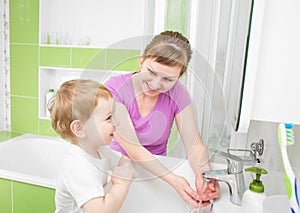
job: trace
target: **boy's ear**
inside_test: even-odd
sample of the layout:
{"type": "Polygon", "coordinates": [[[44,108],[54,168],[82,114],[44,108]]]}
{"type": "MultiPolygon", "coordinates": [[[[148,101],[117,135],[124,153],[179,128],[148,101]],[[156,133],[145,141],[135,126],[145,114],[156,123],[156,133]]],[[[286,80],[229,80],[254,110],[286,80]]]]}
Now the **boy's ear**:
{"type": "Polygon", "coordinates": [[[71,122],[70,127],[70,128],[74,135],[78,137],[79,138],[84,138],[86,135],[84,131],[83,127],[80,121],[79,120],[75,120],[71,122]]]}

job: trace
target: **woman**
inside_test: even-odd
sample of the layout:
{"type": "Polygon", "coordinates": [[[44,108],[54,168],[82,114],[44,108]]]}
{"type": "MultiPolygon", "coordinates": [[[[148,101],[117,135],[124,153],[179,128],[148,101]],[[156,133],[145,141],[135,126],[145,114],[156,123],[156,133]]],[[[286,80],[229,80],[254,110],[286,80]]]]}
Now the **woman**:
{"type": "Polygon", "coordinates": [[[111,148],[129,156],[133,160],[138,162],[141,166],[158,176],[172,186],[180,195],[185,201],[191,204],[196,208],[208,205],[210,200],[219,196],[219,184],[215,181],[211,181],[206,185],[201,174],[210,169],[207,151],[204,144],[201,139],[194,116],[191,100],[188,93],[183,85],[179,82],[179,78],[185,73],[192,54],[191,48],[188,40],[178,32],[169,31],[165,31],[154,37],[152,41],[148,44],[140,58],[140,70],[136,72],[110,78],[105,84],[112,93],[116,102],[116,115],[120,122],[115,134],[115,138],[112,143],[111,148]],[[169,171],[156,159],[154,155],[166,155],[167,143],[174,118],[179,132],[185,147],[188,159],[196,175],[196,193],[185,179],[169,171]]]}

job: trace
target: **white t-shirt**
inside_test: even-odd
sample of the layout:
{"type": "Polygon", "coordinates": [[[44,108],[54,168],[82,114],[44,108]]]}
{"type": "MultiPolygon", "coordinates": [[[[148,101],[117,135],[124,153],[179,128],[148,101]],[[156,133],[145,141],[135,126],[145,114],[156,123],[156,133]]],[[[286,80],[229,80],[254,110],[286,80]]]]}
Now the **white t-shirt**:
{"type": "Polygon", "coordinates": [[[118,152],[112,150],[107,146],[100,147],[98,151],[102,159],[95,158],[76,145],[72,145],[62,163],[56,185],[55,199],[56,207],[55,213],[83,213],[82,205],[94,198],[104,196],[109,185],[108,180],[108,172],[114,170],[118,163],[122,155],[118,152]]]}

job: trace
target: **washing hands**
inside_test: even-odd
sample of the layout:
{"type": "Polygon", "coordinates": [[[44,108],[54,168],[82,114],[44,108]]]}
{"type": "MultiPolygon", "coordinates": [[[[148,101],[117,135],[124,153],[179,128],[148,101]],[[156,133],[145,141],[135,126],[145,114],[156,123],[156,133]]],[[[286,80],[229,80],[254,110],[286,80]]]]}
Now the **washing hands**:
{"type": "Polygon", "coordinates": [[[211,203],[215,198],[219,197],[219,185],[217,181],[212,179],[208,181],[205,181],[202,175],[203,174],[200,174],[196,176],[195,186],[196,184],[196,191],[192,188],[187,180],[183,177],[177,175],[173,175],[171,179],[172,179],[171,184],[176,190],[185,202],[191,205],[195,208],[202,208],[211,204],[211,203]]]}
{"type": "Polygon", "coordinates": [[[197,194],[194,199],[198,201],[198,208],[201,208],[211,204],[215,198],[219,197],[220,193],[219,190],[219,186],[218,181],[214,179],[204,180],[202,174],[197,174],[196,177],[195,185],[196,185],[197,194]]]}

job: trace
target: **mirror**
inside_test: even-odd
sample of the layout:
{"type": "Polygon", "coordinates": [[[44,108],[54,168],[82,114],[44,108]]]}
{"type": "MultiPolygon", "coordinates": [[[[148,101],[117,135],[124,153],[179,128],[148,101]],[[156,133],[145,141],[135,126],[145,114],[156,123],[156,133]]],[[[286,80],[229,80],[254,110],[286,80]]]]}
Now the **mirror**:
{"type": "MultiPolygon", "coordinates": [[[[199,93],[195,88],[194,94],[204,101],[204,106],[198,102],[201,113],[198,113],[198,118],[199,124],[204,140],[209,148],[227,149],[229,146],[231,131],[238,131],[239,124],[240,106],[243,90],[243,80],[247,54],[248,37],[250,29],[253,1],[243,1],[223,0],[221,1],[195,1],[191,8],[196,8],[194,13],[191,17],[199,21],[194,21],[194,25],[190,29],[190,35],[194,46],[198,56],[194,58],[194,70],[203,68],[208,72],[201,75],[195,74],[202,81],[202,85],[206,88],[205,93],[199,93]],[[203,57],[209,65],[201,65],[200,57],[203,57]]],[[[194,85],[189,85],[198,88],[197,83],[194,85]]]]}

